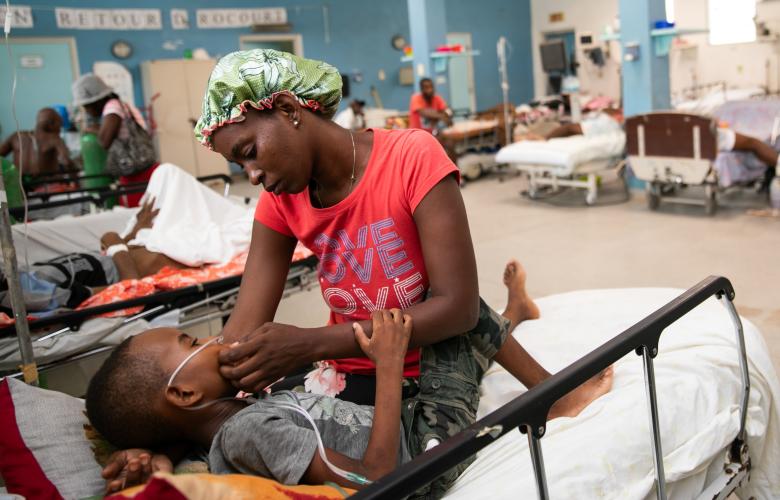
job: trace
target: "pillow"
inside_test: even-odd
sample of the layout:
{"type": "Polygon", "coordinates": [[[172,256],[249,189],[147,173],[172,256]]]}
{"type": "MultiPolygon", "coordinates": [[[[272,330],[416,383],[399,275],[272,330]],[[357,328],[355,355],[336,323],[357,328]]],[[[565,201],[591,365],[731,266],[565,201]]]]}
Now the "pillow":
{"type": "Polygon", "coordinates": [[[155,473],[153,478],[147,485],[130,488],[108,498],[107,500],[125,500],[129,498],[136,500],[201,500],[249,498],[267,500],[319,500],[342,499],[352,494],[353,490],[343,489],[336,485],[310,486],[286,486],[272,480],[255,476],[234,474],[218,475],[205,473],[176,475],[165,473],[155,473]]]}
{"type": "Polygon", "coordinates": [[[100,495],[104,492],[105,482],[100,476],[101,468],[96,461],[89,441],[85,435],[85,427],[88,423],[84,411],[83,401],[68,395],[31,386],[12,378],[6,378],[0,381],[0,472],[9,493],[15,493],[28,498],[82,498],[100,495]]]}

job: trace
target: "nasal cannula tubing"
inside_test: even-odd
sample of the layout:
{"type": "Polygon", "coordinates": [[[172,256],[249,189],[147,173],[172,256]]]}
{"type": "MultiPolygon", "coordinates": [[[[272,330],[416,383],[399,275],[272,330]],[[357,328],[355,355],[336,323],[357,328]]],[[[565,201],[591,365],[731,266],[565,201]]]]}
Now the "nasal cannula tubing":
{"type": "MultiPolygon", "coordinates": [[[[344,470],[332,463],[327,457],[321,435],[312,416],[300,405],[296,403],[278,402],[274,402],[273,405],[293,411],[303,416],[311,426],[315,434],[317,441],[318,452],[322,460],[330,470],[339,476],[357,484],[366,485],[372,482],[362,475],[344,470]]],[[[175,378],[187,363],[206,348],[214,343],[222,344],[224,339],[221,335],[210,340],[188,355],[178,366],[174,371],[168,381],[167,387],[171,386],[175,378]]],[[[182,408],[186,410],[199,410],[208,407],[221,401],[227,401],[231,400],[247,402],[246,403],[257,400],[254,398],[237,399],[233,397],[225,397],[212,400],[199,405],[182,408]]]]}

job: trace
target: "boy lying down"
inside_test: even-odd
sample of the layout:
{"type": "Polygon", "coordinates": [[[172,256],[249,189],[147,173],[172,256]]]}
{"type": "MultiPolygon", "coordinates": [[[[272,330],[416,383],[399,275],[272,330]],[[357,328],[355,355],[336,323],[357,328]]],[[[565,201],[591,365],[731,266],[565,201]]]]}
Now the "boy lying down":
{"type": "MultiPolygon", "coordinates": [[[[357,322],[354,326],[355,339],[367,356],[376,363],[376,406],[361,406],[322,395],[284,391],[275,392],[256,400],[235,400],[236,389],[219,373],[218,354],[221,348],[217,337],[205,342],[170,328],[153,329],[123,342],[98,371],[87,390],[86,409],[93,426],[108,440],[119,447],[152,449],[183,442],[196,443],[209,449],[208,460],[211,473],[240,473],[264,476],[286,484],[335,482],[347,487],[360,488],[475,422],[479,398],[479,383],[492,358],[514,374],[517,370],[514,354],[523,347],[509,334],[521,320],[538,317],[538,310],[525,291],[525,272],[516,261],[508,265],[503,279],[509,290],[507,308],[501,316],[480,300],[479,321],[473,330],[421,349],[419,393],[413,398],[401,402],[401,384],[404,358],[413,326],[411,317],[398,310],[373,312],[373,335],[369,339],[357,322]]],[[[567,408],[574,404],[577,412],[612,388],[611,368],[566,396],[567,408]]],[[[440,498],[474,458],[470,459],[414,494],[417,498],[440,498]]],[[[550,418],[561,416],[560,401],[552,408],[550,418]]]]}

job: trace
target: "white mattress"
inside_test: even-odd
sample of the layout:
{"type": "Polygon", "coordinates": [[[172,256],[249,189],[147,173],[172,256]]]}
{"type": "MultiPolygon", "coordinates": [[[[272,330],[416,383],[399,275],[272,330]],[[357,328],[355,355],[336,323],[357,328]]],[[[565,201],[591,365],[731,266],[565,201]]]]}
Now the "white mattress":
{"type": "MultiPolygon", "coordinates": [[[[722,468],[725,447],[734,439],[738,428],[740,380],[733,330],[726,310],[712,298],[670,327],[661,338],[660,351],[655,363],[665,468],[671,498],[694,498],[703,488],[707,479],[722,468]]],[[[632,353],[615,365],[614,389],[575,418],[560,418],[549,423],[547,435],[541,440],[551,498],[577,498],[636,499],[655,498],[649,427],[641,358],[632,353]]],[[[664,289],[583,290],[539,299],[542,316],[540,320],[523,323],[513,334],[535,358],[555,372],[619,333],[679,294],[682,290],[664,289]]],[[[775,402],[780,395],[780,385],[759,330],[743,319],[752,385],[747,429],[753,467],[750,487],[740,493],[740,498],[780,499],[780,434],[778,428],[780,413],[775,402]]],[[[537,498],[526,437],[515,430],[481,452],[476,462],[463,474],[446,498],[455,499],[537,498]]],[[[480,417],[525,391],[523,387],[498,366],[493,366],[483,381],[480,417]]]]}
{"type": "Polygon", "coordinates": [[[577,167],[599,160],[609,161],[622,156],[625,146],[625,135],[622,131],[587,137],[581,135],[562,138],[551,139],[547,141],[520,141],[504,147],[496,154],[496,162],[501,163],[507,163],[515,165],[522,169],[525,166],[540,166],[547,167],[554,174],[560,176],[570,175],[576,173],[577,167]]]}

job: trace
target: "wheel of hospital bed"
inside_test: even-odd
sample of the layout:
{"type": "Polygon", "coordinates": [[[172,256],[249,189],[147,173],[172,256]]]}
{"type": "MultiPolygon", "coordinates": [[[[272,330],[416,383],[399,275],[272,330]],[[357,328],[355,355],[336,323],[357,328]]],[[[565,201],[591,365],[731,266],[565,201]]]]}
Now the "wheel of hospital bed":
{"type": "Polygon", "coordinates": [[[707,215],[712,216],[716,215],[717,209],[717,189],[711,184],[707,184],[705,187],[705,211],[707,215]]]}
{"type": "Polygon", "coordinates": [[[659,208],[660,204],[661,194],[660,196],[661,189],[658,183],[653,182],[653,183],[648,184],[647,197],[648,207],[651,211],[655,211],[659,208]]]}

